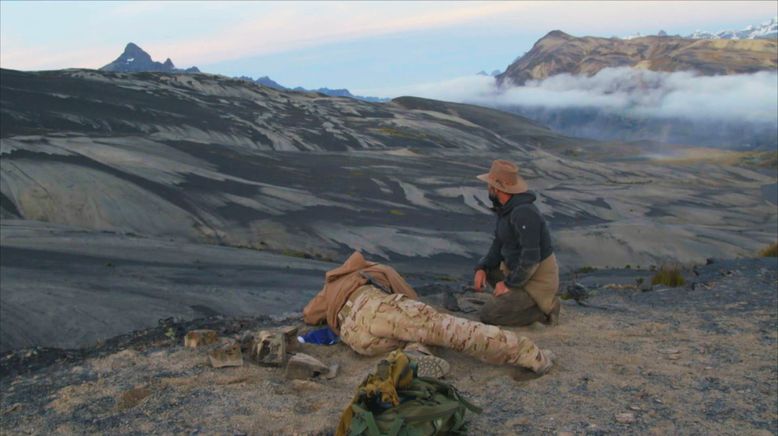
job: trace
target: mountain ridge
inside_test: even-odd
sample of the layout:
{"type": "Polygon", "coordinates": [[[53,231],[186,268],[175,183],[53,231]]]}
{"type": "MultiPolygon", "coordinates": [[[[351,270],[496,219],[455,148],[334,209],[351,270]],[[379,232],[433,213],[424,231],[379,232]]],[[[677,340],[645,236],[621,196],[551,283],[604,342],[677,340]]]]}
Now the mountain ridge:
{"type": "Polygon", "coordinates": [[[660,36],[649,36],[631,39],[607,38],[587,36],[576,37],[559,30],[553,30],[537,41],[529,51],[508,66],[503,73],[496,76],[498,85],[522,85],[531,80],[540,80],[562,73],[592,76],[604,68],[624,66],[666,72],[693,70],[705,75],[749,73],[766,70],[774,70],[778,65],[775,53],[778,48],[778,41],[763,39],[742,40],[724,39],[707,40],[660,36]]]}

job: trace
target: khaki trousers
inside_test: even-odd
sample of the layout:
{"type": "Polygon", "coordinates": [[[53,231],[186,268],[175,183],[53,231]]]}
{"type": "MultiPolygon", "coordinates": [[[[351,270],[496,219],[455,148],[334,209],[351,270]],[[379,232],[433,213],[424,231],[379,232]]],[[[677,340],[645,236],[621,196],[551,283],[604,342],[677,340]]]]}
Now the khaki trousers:
{"type": "Polygon", "coordinates": [[[371,356],[385,353],[404,346],[407,342],[417,342],[428,345],[445,347],[466,353],[488,363],[517,365],[535,371],[544,370],[549,364],[548,359],[538,347],[530,340],[498,327],[440,313],[430,306],[399,294],[387,294],[371,286],[363,286],[341,311],[340,334],[341,340],[358,353],[371,356]]]}

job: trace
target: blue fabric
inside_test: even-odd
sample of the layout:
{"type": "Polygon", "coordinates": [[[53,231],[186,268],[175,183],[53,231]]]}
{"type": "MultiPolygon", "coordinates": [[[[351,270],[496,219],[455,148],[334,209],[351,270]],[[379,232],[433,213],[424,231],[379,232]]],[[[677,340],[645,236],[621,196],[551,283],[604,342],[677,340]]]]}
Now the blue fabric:
{"type": "Polygon", "coordinates": [[[298,336],[298,341],[302,343],[306,343],[322,345],[331,345],[336,344],[339,340],[338,335],[333,332],[329,327],[325,327],[320,329],[310,331],[301,336],[298,336]]]}

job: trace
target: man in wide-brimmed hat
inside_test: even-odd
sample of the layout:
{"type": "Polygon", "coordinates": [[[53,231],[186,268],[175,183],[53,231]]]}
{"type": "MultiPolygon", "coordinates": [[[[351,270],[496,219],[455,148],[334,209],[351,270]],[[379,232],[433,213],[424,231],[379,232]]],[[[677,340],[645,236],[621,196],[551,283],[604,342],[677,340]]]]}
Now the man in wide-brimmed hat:
{"type": "Polygon", "coordinates": [[[478,263],[474,278],[474,289],[480,293],[488,282],[493,286],[494,296],[482,308],[480,314],[481,321],[488,324],[518,326],[539,322],[553,325],[558,322],[560,303],[558,296],[559,280],[558,267],[552,246],[548,226],[540,212],[533,203],[537,196],[528,190],[527,184],[519,174],[517,166],[509,161],[495,159],[489,172],[477,177],[488,184],[489,197],[493,204],[493,209],[497,215],[497,224],[492,244],[488,252],[478,263]]]}

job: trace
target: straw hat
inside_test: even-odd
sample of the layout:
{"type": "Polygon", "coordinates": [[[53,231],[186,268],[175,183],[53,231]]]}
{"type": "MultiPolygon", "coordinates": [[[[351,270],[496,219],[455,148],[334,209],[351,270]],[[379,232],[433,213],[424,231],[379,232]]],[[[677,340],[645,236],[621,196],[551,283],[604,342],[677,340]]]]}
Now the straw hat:
{"type": "Polygon", "coordinates": [[[519,194],[527,191],[528,187],[525,181],[518,173],[518,167],[514,164],[505,160],[494,160],[489,173],[479,175],[477,178],[485,182],[499,190],[511,194],[519,194]]]}

